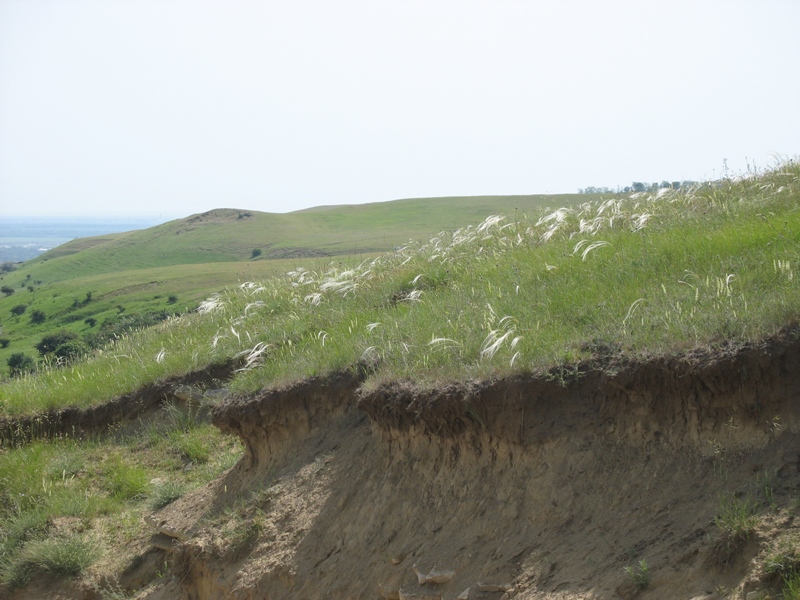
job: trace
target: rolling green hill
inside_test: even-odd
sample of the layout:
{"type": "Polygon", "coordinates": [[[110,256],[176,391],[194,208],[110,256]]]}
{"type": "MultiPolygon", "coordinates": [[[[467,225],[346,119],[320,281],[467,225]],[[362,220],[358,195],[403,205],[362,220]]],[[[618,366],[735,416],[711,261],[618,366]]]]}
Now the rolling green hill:
{"type": "Polygon", "coordinates": [[[426,238],[441,230],[450,230],[482,219],[491,214],[500,213],[511,215],[538,210],[545,206],[571,205],[593,198],[585,195],[538,196],[487,196],[415,199],[360,205],[319,207],[285,214],[277,214],[235,209],[218,209],[177,220],[144,230],[75,240],[52,250],[29,262],[33,278],[53,282],[89,275],[132,269],[146,269],[171,265],[247,261],[255,248],[261,250],[261,259],[319,257],[382,252],[413,239],[426,238]]]}
{"type": "MultiPolygon", "coordinates": [[[[133,333],[121,329],[114,341],[65,365],[49,365],[0,382],[0,592],[38,598],[41,581],[60,592],[77,577],[81,598],[92,584],[102,597],[145,597],[144,586],[158,586],[157,598],[178,596],[178,582],[207,582],[204,573],[184,566],[204,562],[240,581],[243,567],[264,583],[265,556],[296,556],[289,546],[317,552],[339,547],[341,524],[358,522],[364,514],[393,514],[406,521],[402,545],[369,524],[360,536],[379,568],[395,578],[394,548],[425,548],[441,514],[451,514],[450,530],[433,542],[457,556],[478,542],[489,549],[462,572],[478,573],[491,552],[504,574],[520,567],[519,553],[495,547],[533,549],[523,586],[539,580],[540,548],[564,547],[564,523],[575,522],[562,555],[586,572],[587,513],[592,515],[592,558],[609,562],[586,573],[574,598],[605,577],[602,589],[633,597],[650,584],[666,589],[679,573],[706,578],[690,591],[716,589],[727,597],[755,581],[773,597],[791,597],[800,548],[793,522],[798,511],[796,368],[800,330],[800,164],[790,162],[761,175],[714,182],[694,188],[618,197],[527,215],[490,216],[454,231],[424,237],[423,230],[449,229],[444,220],[462,218],[449,201],[396,204],[396,229],[419,239],[391,252],[319,257],[250,260],[254,238],[246,236],[248,225],[273,216],[216,211],[149,230],[81,242],[83,250],[45,257],[3,277],[15,292],[0,301],[3,327],[15,333],[7,353],[58,327],[83,336],[133,315],[185,312],[205,296],[195,311],[133,333]],[[228,261],[125,267],[162,252],[164,261],[193,255],[182,241],[192,235],[228,261]],[[45,282],[45,274],[59,264],[73,266],[78,276],[45,282]],[[499,522],[505,530],[488,546],[482,536],[499,522]],[[474,521],[482,524],[454,544],[452,536],[474,521]],[[298,535],[279,536],[296,513],[298,535]],[[45,323],[29,324],[33,310],[47,312],[45,323]],[[445,498],[433,519],[428,498],[445,498]],[[767,571],[783,564],[792,581],[767,571]],[[6,316],[20,301],[29,303],[19,316],[6,316]],[[217,429],[204,420],[211,405],[217,429]],[[638,521],[619,525],[622,512],[638,521]],[[316,532],[334,536],[321,545],[316,532]]],[[[381,206],[310,210],[292,215],[316,224],[291,238],[288,224],[269,248],[330,248],[367,240],[351,223],[376,222],[381,206]]],[[[322,567],[341,581],[338,561],[322,567]]],[[[405,568],[408,582],[420,576],[405,568]]]]}
{"type": "Polygon", "coordinates": [[[535,196],[486,196],[412,199],[360,205],[318,207],[286,214],[277,214],[235,209],[218,209],[173,221],[147,229],[73,240],[21,265],[19,269],[0,277],[0,283],[16,290],[13,295],[0,297],[0,338],[8,341],[7,347],[0,349],[0,373],[7,372],[6,363],[11,354],[23,352],[36,358],[35,344],[50,331],[63,329],[79,336],[107,337],[126,324],[135,327],[195,308],[202,299],[227,287],[285,272],[296,266],[323,268],[332,260],[351,262],[386,251],[411,240],[423,240],[438,232],[482,220],[495,212],[520,216],[547,206],[575,205],[593,199],[587,195],[535,196]],[[35,310],[46,316],[40,323],[30,321],[35,310]],[[152,315],[142,322],[131,315],[152,315]]]}

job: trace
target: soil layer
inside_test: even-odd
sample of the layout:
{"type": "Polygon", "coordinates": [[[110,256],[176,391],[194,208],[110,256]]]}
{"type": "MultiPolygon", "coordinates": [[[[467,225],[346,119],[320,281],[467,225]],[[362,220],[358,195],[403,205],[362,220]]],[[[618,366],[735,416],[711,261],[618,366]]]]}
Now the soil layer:
{"type": "Polygon", "coordinates": [[[223,431],[240,437],[246,449],[243,459],[220,479],[177,500],[148,519],[154,530],[153,548],[140,564],[169,564],[169,575],[152,582],[145,567],[132,569],[119,582],[143,599],[381,599],[549,599],[778,597],[782,583],[769,562],[779,548],[795,547],[800,558],[800,401],[800,344],[796,328],[758,345],[720,348],[638,361],[608,356],[569,370],[425,390],[398,381],[367,390],[356,375],[342,374],[308,381],[245,399],[230,399],[214,409],[213,422],[223,431]],[[754,524],[744,532],[731,530],[727,509],[741,506],[754,524]]]}
{"type": "Polygon", "coordinates": [[[356,378],[345,375],[311,381],[249,399],[228,402],[215,410],[214,423],[245,442],[246,456],[226,477],[162,510],[154,519],[175,537],[171,554],[174,579],[148,597],[231,598],[698,598],[738,596],[757,590],[777,592],[781,583],[764,570],[765,555],[794,534],[800,463],[800,347],[795,332],[786,332],[762,345],[711,350],[638,362],[600,360],[573,371],[452,386],[432,391],[396,383],[365,392],[356,378]],[[732,501],[756,508],[758,525],[746,536],[727,534],[720,516],[732,501]]]}

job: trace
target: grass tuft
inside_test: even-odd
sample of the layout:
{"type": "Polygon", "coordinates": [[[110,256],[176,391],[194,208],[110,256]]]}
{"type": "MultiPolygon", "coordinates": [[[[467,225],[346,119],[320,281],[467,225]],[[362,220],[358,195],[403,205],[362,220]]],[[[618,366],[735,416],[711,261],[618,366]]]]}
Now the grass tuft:
{"type": "Polygon", "coordinates": [[[647,589],[650,584],[650,571],[647,563],[644,559],[634,566],[628,566],[623,569],[633,585],[640,589],[647,589]]]}
{"type": "Polygon", "coordinates": [[[105,478],[107,488],[114,498],[121,500],[126,500],[144,497],[148,491],[149,483],[149,479],[147,473],[144,468],[138,465],[124,461],[120,458],[116,458],[106,467],[105,478]]]}
{"type": "Polygon", "coordinates": [[[39,539],[29,542],[20,553],[0,566],[0,581],[11,589],[22,587],[34,576],[40,574],[47,574],[55,576],[72,576],[79,575],[93,563],[98,556],[97,545],[76,534],[70,536],[39,539]]]}
{"type": "Polygon", "coordinates": [[[743,500],[731,495],[727,495],[720,498],[718,514],[714,517],[714,524],[731,540],[747,540],[760,521],[757,516],[758,504],[748,499],[743,500]]]}

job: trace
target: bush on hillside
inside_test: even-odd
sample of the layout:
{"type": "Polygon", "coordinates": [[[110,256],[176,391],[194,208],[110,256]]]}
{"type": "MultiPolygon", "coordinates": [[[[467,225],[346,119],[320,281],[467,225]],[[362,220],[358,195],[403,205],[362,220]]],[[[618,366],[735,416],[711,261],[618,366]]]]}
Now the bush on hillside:
{"type": "Polygon", "coordinates": [[[12,354],[7,360],[7,364],[9,368],[11,376],[18,376],[24,373],[32,371],[36,368],[33,359],[29,356],[21,352],[12,354]]]}
{"type": "Polygon", "coordinates": [[[58,358],[68,360],[73,360],[82,356],[88,352],[88,348],[87,344],[80,340],[76,339],[72,339],[63,343],[57,347],[53,353],[58,358]]]}
{"type": "Polygon", "coordinates": [[[42,356],[53,353],[61,346],[69,342],[77,340],[78,336],[76,333],[65,330],[60,330],[58,331],[44,336],[40,342],[35,346],[37,350],[42,356]]]}

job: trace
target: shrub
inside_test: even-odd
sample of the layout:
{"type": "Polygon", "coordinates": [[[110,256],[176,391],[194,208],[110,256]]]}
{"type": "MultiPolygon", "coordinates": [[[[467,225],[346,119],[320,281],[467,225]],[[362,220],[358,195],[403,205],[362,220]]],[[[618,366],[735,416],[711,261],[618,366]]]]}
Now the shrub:
{"type": "Polygon", "coordinates": [[[76,339],[72,339],[60,345],[55,349],[54,354],[56,357],[68,360],[79,357],[87,353],[88,349],[87,345],[83,342],[76,339]]]}
{"type": "Polygon", "coordinates": [[[178,299],[177,295],[171,294],[168,297],[167,303],[169,304],[173,304],[177,303],[178,299]]]}
{"type": "Polygon", "coordinates": [[[38,352],[43,356],[55,352],[61,346],[78,338],[78,334],[65,330],[59,330],[57,332],[44,336],[39,343],[35,346],[38,352]]]}
{"type": "Polygon", "coordinates": [[[32,312],[30,318],[31,323],[38,324],[42,323],[47,319],[46,314],[42,311],[37,309],[32,312]]]}
{"type": "Polygon", "coordinates": [[[256,258],[262,255],[262,250],[258,248],[254,248],[256,249],[253,249],[251,254],[251,258],[256,258]]]}
{"type": "Polygon", "coordinates": [[[33,371],[35,367],[35,363],[31,357],[21,352],[12,354],[7,360],[7,364],[10,370],[10,374],[13,376],[17,376],[27,372],[33,371]]]}
{"type": "Polygon", "coordinates": [[[10,344],[10,339],[6,338],[0,338],[0,348],[7,348],[10,344]]]}
{"type": "Polygon", "coordinates": [[[93,317],[89,317],[84,320],[84,323],[88,325],[93,328],[97,324],[97,320],[93,317]]]}
{"type": "Polygon", "coordinates": [[[3,285],[5,286],[0,287],[0,293],[1,291],[4,295],[9,296],[15,293],[15,290],[9,286],[7,285],[3,285]]]}
{"type": "Polygon", "coordinates": [[[9,272],[13,272],[17,268],[15,264],[13,262],[7,261],[0,264],[0,272],[8,273],[9,272]]]}
{"type": "Polygon", "coordinates": [[[25,313],[27,309],[27,305],[23,304],[20,304],[15,306],[10,310],[11,314],[15,316],[19,316],[25,313]]]}

